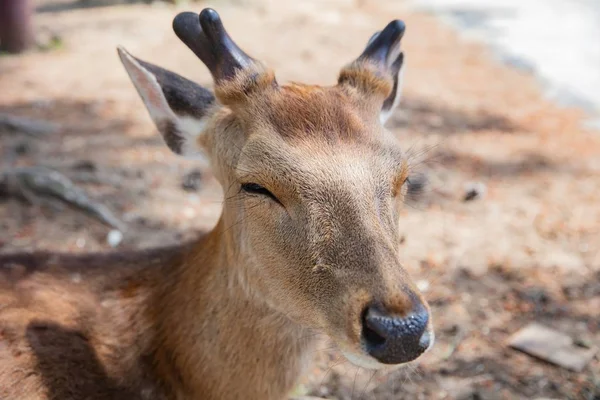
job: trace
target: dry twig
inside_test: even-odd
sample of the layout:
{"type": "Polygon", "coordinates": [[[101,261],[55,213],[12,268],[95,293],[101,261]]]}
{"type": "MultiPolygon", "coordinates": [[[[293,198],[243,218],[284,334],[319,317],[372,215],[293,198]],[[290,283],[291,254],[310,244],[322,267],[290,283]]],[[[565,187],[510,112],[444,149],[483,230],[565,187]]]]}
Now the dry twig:
{"type": "Polygon", "coordinates": [[[19,195],[33,202],[32,195],[37,195],[48,196],[57,198],[83,211],[87,214],[116,229],[122,231],[126,230],[124,224],[105,206],[90,199],[83,189],[77,186],[68,178],[57,171],[42,167],[22,167],[10,169],[4,172],[0,173],[0,190],[3,190],[10,194],[19,195]]]}
{"type": "Polygon", "coordinates": [[[59,125],[51,122],[5,114],[0,114],[0,129],[4,129],[23,133],[33,137],[37,137],[52,134],[59,130],[59,125]]]}

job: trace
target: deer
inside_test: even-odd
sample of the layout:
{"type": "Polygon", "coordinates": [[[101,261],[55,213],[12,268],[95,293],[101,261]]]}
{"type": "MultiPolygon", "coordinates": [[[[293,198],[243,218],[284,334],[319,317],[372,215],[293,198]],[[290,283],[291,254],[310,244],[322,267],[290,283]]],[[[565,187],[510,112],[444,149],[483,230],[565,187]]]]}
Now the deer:
{"type": "Polygon", "coordinates": [[[286,398],[312,361],[318,335],[326,335],[352,364],[369,369],[395,368],[417,359],[434,345],[434,333],[430,307],[400,262],[400,211],[409,190],[410,167],[398,139],[383,126],[400,99],[404,55],[399,46],[406,26],[397,19],[372,36],[359,57],[341,69],[337,84],[328,87],[296,83],[278,84],[274,72],[245,53],[229,36],[216,10],[206,8],[199,14],[183,11],[172,20],[176,36],[208,67],[215,85],[211,91],[175,73],[139,59],[119,46],[118,55],[166,145],[176,154],[207,163],[223,189],[223,211],[214,229],[189,243],[147,250],[119,250],[96,254],[68,254],[41,252],[5,254],[0,260],[0,398],[7,400],[28,399],[161,399],[243,399],[278,400],[286,398]]]}

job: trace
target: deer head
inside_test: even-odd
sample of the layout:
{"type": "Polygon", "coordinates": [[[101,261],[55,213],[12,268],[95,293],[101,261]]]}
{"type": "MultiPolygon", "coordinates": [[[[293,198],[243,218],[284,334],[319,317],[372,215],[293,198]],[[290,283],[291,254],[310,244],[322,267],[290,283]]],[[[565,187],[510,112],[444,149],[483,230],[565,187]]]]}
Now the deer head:
{"type": "Polygon", "coordinates": [[[140,60],[120,48],[118,54],[166,143],[176,154],[207,159],[224,190],[223,227],[230,228],[230,236],[244,264],[238,272],[247,290],[296,323],[325,333],[332,338],[352,362],[365,367],[377,368],[387,364],[401,364],[415,359],[432,345],[433,334],[429,307],[403,269],[399,255],[399,213],[407,189],[408,163],[397,141],[382,125],[399,101],[403,60],[400,44],[405,25],[396,19],[374,35],[358,58],[342,69],[336,86],[324,87],[297,84],[279,85],[272,71],[247,55],[231,40],[215,10],[205,9],[200,14],[182,13],[174,19],[173,27],[179,38],[195,53],[211,72],[215,86],[214,93],[174,73],[140,60]]]}

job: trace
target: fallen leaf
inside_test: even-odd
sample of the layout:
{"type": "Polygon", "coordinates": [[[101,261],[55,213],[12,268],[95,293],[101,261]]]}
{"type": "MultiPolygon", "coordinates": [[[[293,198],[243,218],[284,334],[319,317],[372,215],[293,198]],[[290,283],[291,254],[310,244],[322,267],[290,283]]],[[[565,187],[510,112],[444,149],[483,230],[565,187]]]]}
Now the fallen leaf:
{"type": "Polygon", "coordinates": [[[596,348],[584,348],[576,345],[571,337],[565,334],[536,323],[532,323],[514,334],[509,340],[508,345],[525,353],[570,370],[578,372],[582,371],[585,367],[593,358],[597,350],[596,348]]]}

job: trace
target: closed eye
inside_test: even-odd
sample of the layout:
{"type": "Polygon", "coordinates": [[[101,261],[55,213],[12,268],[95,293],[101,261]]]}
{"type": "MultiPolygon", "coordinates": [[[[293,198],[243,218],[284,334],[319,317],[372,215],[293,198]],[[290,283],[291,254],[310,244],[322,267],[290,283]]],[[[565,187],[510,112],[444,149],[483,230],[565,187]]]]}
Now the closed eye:
{"type": "Polygon", "coordinates": [[[410,181],[408,175],[407,175],[399,177],[395,182],[392,188],[392,189],[391,193],[394,198],[398,196],[402,192],[403,186],[404,188],[406,184],[410,187],[411,182],[410,181]]]}
{"type": "Polygon", "coordinates": [[[400,173],[396,176],[392,185],[392,190],[391,192],[393,197],[396,197],[402,193],[402,189],[406,186],[404,185],[410,186],[408,166],[405,160],[402,163],[402,169],[400,173]]]}
{"type": "Polygon", "coordinates": [[[243,183],[241,186],[241,190],[249,194],[266,196],[270,198],[280,204],[282,203],[269,191],[269,190],[262,186],[258,184],[254,183],[243,183]]]}

